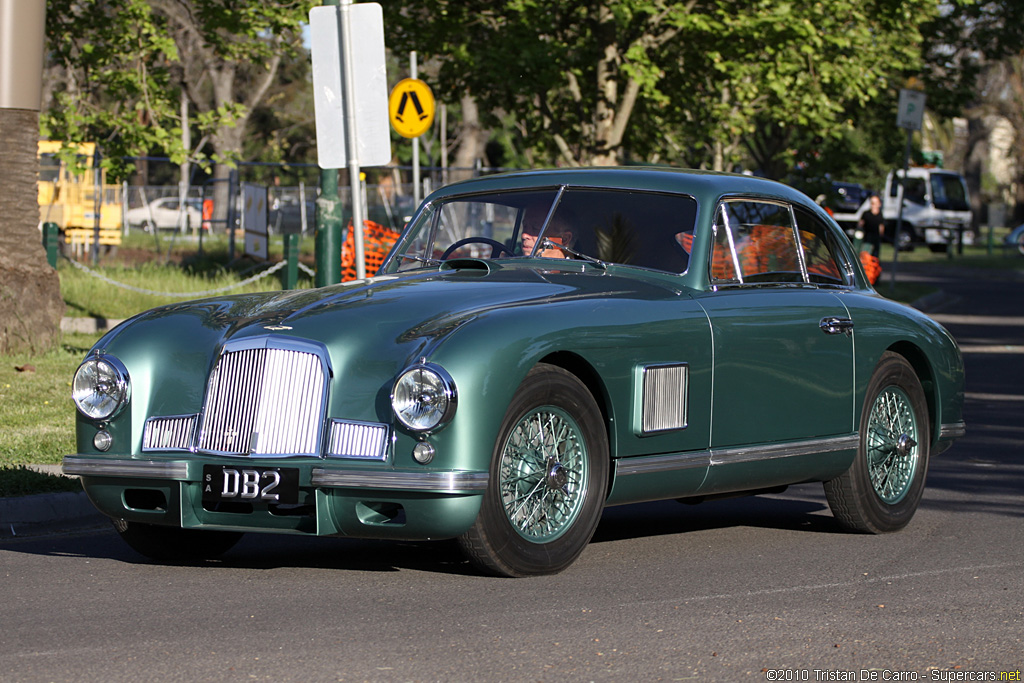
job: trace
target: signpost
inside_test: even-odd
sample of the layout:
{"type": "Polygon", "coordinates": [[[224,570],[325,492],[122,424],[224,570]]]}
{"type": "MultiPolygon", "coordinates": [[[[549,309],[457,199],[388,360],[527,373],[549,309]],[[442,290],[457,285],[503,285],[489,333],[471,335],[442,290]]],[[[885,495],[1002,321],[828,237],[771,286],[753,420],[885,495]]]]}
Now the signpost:
{"type": "Polygon", "coordinates": [[[907,135],[903,173],[900,179],[899,204],[896,228],[893,238],[894,254],[892,268],[890,290],[894,292],[899,249],[899,239],[902,231],[905,185],[909,167],[909,162],[912,149],[912,140],[913,132],[922,128],[925,109],[926,95],[922,91],[905,88],[900,91],[898,104],[897,127],[907,129],[907,135]]]}
{"type": "MultiPolygon", "coordinates": [[[[352,219],[357,277],[365,278],[363,238],[364,208],[361,201],[360,166],[386,165],[391,159],[387,111],[387,86],[382,7],[376,3],[353,4],[351,0],[339,0],[338,4],[313,7],[309,12],[318,157],[318,164],[325,170],[348,166],[352,203],[352,219]]],[[[318,226],[317,246],[326,253],[323,259],[318,252],[318,285],[340,281],[340,233],[335,240],[333,234],[320,235],[323,226],[318,226]],[[322,282],[319,273],[326,259],[330,260],[331,282],[322,282]]],[[[332,202],[330,196],[322,196],[325,205],[332,202]]]]}
{"type": "Polygon", "coordinates": [[[414,205],[418,206],[420,201],[419,137],[429,129],[433,122],[435,110],[435,101],[432,91],[426,83],[417,78],[417,53],[413,50],[410,54],[410,77],[399,82],[392,91],[389,98],[388,109],[392,127],[401,135],[412,140],[413,190],[414,205]]]}

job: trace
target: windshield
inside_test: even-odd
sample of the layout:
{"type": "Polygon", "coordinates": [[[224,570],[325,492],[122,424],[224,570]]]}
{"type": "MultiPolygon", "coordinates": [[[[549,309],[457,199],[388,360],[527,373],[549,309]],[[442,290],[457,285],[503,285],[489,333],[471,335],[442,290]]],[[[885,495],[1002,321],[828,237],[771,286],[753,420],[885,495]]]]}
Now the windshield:
{"type": "Polygon", "coordinates": [[[959,211],[966,211],[970,208],[967,196],[967,191],[961,176],[952,174],[933,174],[931,176],[931,184],[934,206],[939,209],[959,211]]]}
{"type": "Polygon", "coordinates": [[[526,258],[571,259],[630,265],[676,273],[686,271],[697,203],[690,196],[648,192],[566,187],[465,195],[434,202],[424,208],[396,246],[382,270],[389,272],[436,266],[445,261],[461,258],[488,259],[526,258]]]}

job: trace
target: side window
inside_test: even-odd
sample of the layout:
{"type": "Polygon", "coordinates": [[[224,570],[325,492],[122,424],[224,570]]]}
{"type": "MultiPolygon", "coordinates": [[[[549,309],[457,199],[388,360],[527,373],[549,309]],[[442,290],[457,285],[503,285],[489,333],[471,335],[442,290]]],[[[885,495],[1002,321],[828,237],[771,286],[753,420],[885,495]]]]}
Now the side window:
{"type": "Polygon", "coordinates": [[[807,271],[810,282],[822,284],[842,285],[849,284],[840,265],[843,261],[837,255],[835,237],[828,225],[811,212],[796,206],[794,210],[798,227],[807,271]]]}
{"type": "Polygon", "coordinates": [[[712,283],[787,283],[804,281],[796,241],[796,234],[788,205],[768,201],[730,200],[722,203],[717,211],[714,227],[715,235],[710,272],[712,283]]]}

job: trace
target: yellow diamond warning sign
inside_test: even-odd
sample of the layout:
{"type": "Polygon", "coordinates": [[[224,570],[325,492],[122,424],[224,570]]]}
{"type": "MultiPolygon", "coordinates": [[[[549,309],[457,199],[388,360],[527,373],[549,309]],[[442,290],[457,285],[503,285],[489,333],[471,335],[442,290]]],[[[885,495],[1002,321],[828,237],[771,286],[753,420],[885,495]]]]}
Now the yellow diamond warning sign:
{"type": "Polygon", "coordinates": [[[393,129],[405,138],[415,138],[420,136],[428,130],[432,124],[435,111],[435,101],[431,90],[427,84],[421,80],[408,78],[399,82],[392,91],[389,98],[389,116],[393,129]]]}

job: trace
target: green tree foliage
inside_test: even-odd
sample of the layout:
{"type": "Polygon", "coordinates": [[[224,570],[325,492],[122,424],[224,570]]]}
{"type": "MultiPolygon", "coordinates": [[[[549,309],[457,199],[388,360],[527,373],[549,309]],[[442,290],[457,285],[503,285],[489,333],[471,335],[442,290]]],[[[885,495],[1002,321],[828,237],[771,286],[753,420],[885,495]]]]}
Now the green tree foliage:
{"type": "Polygon", "coordinates": [[[918,25],[936,14],[938,0],[822,0],[810,3],[780,0],[627,0],[596,2],[577,0],[426,0],[415,4],[386,6],[389,45],[394,49],[417,49],[440,62],[439,87],[448,100],[469,90],[495,118],[512,113],[521,132],[548,163],[603,164],[630,161],[661,161],[721,169],[747,158],[772,175],[778,175],[792,162],[791,145],[795,140],[838,137],[849,124],[846,111],[891,94],[893,77],[920,64],[918,25]]]}
{"type": "Polygon", "coordinates": [[[239,156],[248,115],[270,88],[282,56],[296,56],[299,46],[298,24],[305,19],[308,3],[292,0],[48,0],[47,37],[51,98],[41,118],[41,134],[52,139],[100,142],[105,154],[104,164],[117,175],[125,175],[132,166],[123,158],[149,154],[168,155],[175,163],[204,157],[200,150],[208,142],[217,161],[227,161],[239,156]],[[181,94],[184,90],[192,108],[190,127],[200,144],[186,150],[182,139],[181,94]]]}
{"type": "Polygon", "coordinates": [[[165,21],[154,15],[147,0],[48,0],[46,32],[50,98],[40,118],[41,136],[70,142],[101,141],[105,154],[104,165],[122,176],[127,170],[122,158],[160,150],[180,162],[188,152],[182,148],[178,106],[171,83],[170,64],[177,60],[177,48],[167,34],[165,21]]]}
{"type": "MultiPolygon", "coordinates": [[[[1016,188],[1016,195],[1012,199],[1016,205],[1015,222],[1024,218],[1024,128],[1024,4],[1018,0],[957,0],[949,3],[942,14],[924,27],[927,69],[924,75],[930,108],[945,116],[969,116],[972,132],[965,155],[968,159],[967,170],[980,191],[986,171],[973,153],[975,147],[987,145],[993,119],[1008,122],[1014,132],[1009,155],[1016,160],[1016,177],[1008,185],[1016,188]]],[[[990,199],[1001,200],[1002,191],[996,191],[990,199]]]]}

